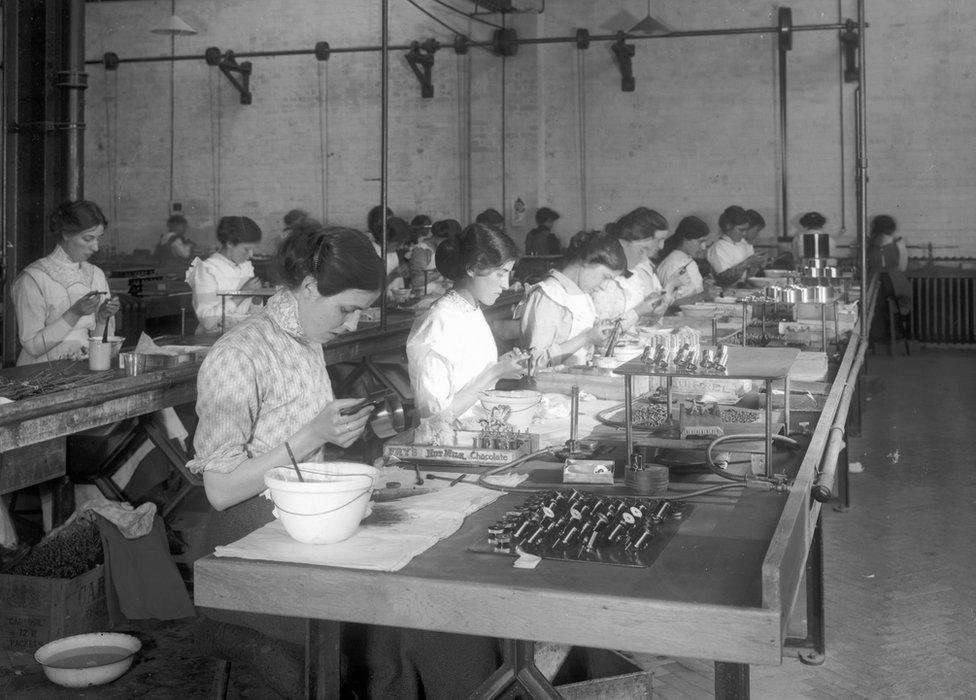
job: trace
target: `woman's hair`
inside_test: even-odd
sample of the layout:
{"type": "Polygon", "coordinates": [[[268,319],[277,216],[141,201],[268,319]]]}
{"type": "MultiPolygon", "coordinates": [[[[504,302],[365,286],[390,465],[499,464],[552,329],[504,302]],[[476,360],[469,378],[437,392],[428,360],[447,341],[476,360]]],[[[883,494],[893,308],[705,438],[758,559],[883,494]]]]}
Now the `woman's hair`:
{"type": "MultiPolygon", "coordinates": [[[[369,210],[367,218],[367,229],[373,237],[377,243],[381,242],[383,222],[383,208],[380,204],[369,210]]],[[[389,227],[389,221],[394,215],[393,211],[387,207],[386,214],[389,227]]]]}
{"type": "Polygon", "coordinates": [[[446,238],[452,236],[460,235],[462,231],[462,227],[458,221],[453,219],[438,220],[432,225],[431,230],[432,235],[439,238],[446,238]]]}
{"type": "Polygon", "coordinates": [[[629,241],[638,241],[653,237],[657,231],[665,231],[669,229],[669,225],[665,217],[656,211],[643,207],[639,207],[620,217],[617,221],[606,226],[606,232],[620,240],[629,241]]]}
{"type": "Polygon", "coordinates": [[[224,245],[237,245],[243,243],[256,243],[261,241],[262,235],[260,227],[249,217],[241,216],[226,216],[219,220],[216,233],[217,240],[224,245]]]}
{"type": "Polygon", "coordinates": [[[766,225],[766,222],[763,216],[756,210],[751,209],[746,211],[747,222],[750,228],[764,229],[766,225]]]}
{"type": "Polygon", "coordinates": [[[718,220],[718,225],[721,231],[725,232],[735,227],[749,223],[749,219],[746,210],[737,205],[732,205],[723,211],[718,220]]]}
{"type": "Polygon", "coordinates": [[[664,241],[659,257],[662,259],[668,256],[672,252],[680,247],[683,242],[690,240],[696,240],[707,237],[711,233],[707,223],[700,218],[695,216],[687,216],[680,221],[674,233],[664,241]]]}
{"type": "Polygon", "coordinates": [[[415,229],[422,228],[430,228],[432,224],[432,220],[429,216],[422,214],[418,214],[413,217],[410,222],[410,226],[415,229]]]}
{"type": "Polygon", "coordinates": [[[894,233],[897,228],[896,222],[891,216],[882,214],[875,216],[871,223],[870,232],[870,237],[874,238],[878,236],[894,233]]]}
{"type": "Polygon", "coordinates": [[[488,225],[476,223],[468,226],[459,234],[448,237],[439,244],[435,252],[435,265],[437,270],[447,278],[456,281],[464,279],[469,271],[481,272],[500,267],[517,258],[517,251],[514,241],[503,232],[488,225]]]}
{"type": "Polygon", "coordinates": [[[290,236],[281,242],[275,255],[275,265],[278,278],[288,289],[297,289],[309,275],[316,280],[318,292],[324,296],[332,296],[349,289],[355,289],[373,292],[381,289],[384,267],[368,238],[356,230],[340,227],[325,227],[312,219],[297,223],[290,236]]]}
{"type": "Polygon", "coordinates": [[[500,212],[493,208],[488,208],[476,216],[475,223],[483,224],[499,228],[504,227],[504,218],[500,212]]]}
{"type": "Polygon", "coordinates": [[[589,265],[603,265],[615,272],[624,272],[627,268],[626,256],[619,240],[615,237],[605,232],[599,231],[580,231],[571,238],[565,254],[566,263],[576,263],[584,266],[589,265]]]}
{"type": "Polygon", "coordinates": [[[826,222],[826,218],[818,212],[812,211],[804,214],[800,217],[799,224],[806,229],[818,229],[823,227],[826,222]]]}
{"type": "Polygon", "coordinates": [[[549,207],[542,207],[537,210],[535,217],[536,225],[541,226],[549,222],[554,222],[560,218],[560,214],[549,207]]]}
{"type": "Polygon", "coordinates": [[[57,235],[74,235],[101,225],[107,225],[107,220],[100,208],[93,202],[85,200],[70,202],[65,202],[61,204],[50,214],[48,223],[50,233],[57,235]]]}
{"type": "Polygon", "coordinates": [[[292,209],[285,214],[283,221],[285,229],[292,230],[300,223],[308,219],[310,215],[305,210],[299,209],[292,209]]]}

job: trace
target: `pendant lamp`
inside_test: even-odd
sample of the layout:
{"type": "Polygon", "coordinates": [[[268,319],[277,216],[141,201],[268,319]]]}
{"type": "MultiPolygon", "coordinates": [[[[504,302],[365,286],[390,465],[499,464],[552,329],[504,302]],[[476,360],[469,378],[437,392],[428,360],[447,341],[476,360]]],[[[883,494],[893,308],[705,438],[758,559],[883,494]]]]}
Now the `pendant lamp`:
{"type": "Polygon", "coordinates": [[[199,33],[175,14],[171,15],[166,23],[159,27],[151,29],[151,33],[163,35],[176,36],[191,36],[199,33]]]}

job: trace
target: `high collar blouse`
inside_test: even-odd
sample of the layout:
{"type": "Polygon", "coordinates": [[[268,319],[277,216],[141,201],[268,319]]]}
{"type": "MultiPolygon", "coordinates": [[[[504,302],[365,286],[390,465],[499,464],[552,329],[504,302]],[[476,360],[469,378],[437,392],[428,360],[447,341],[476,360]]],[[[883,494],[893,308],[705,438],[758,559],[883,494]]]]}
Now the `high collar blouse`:
{"type": "Polygon", "coordinates": [[[652,262],[646,258],[632,268],[629,277],[622,276],[607,280],[591,293],[598,319],[623,319],[626,325],[631,326],[637,322],[637,314],[634,309],[649,296],[663,293],[663,289],[652,262]]]}
{"type": "Polygon", "coordinates": [[[702,278],[697,264],[694,259],[682,250],[676,248],[665,258],[657,268],[657,272],[663,285],[670,286],[680,279],[680,275],[684,270],[684,278],[675,292],[675,299],[681,299],[701,293],[704,287],[702,278]]]}
{"type": "Polygon", "coordinates": [[[28,265],[13,284],[12,297],[22,349],[16,365],[23,365],[61,358],[76,358],[86,353],[89,334],[96,327],[95,314],[83,316],[72,326],[62,318],[64,313],[83,296],[91,291],[109,292],[107,281],[101,269],[87,262],[74,262],[58,244],[52,253],[28,265]]]}
{"type": "Polygon", "coordinates": [[[205,333],[229,330],[243,321],[252,314],[252,298],[227,297],[225,301],[220,297],[219,293],[239,290],[246,282],[255,276],[252,262],[235,263],[219,252],[215,252],[204,260],[196,258],[191,262],[185,278],[193,291],[192,304],[199,323],[198,332],[205,333]],[[221,327],[222,314],[225,319],[226,329],[221,327]]]}
{"type": "Polygon", "coordinates": [[[498,357],[495,339],[480,307],[473,305],[454,291],[449,291],[434,303],[429,310],[415,321],[406,345],[410,378],[417,407],[422,417],[427,417],[444,411],[460,390],[486,368],[498,361],[498,357]]]}
{"type": "MultiPolygon", "coordinates": [[[[289,290],[281,290],[270,299],[262,312],[225,334],[215,343],[201,367],[198,375],[196,408],[199,420],[194,442],[196,457],[187,466],[194,472],[230,472],[247,459],[267,452],[278,446],[323,410],[334,398],[321,343],[310,340],[306,335],[299,320],[297,302],[289,290]]],[[[295,455],[299,460],[320,457],[320,450],[310,455],[295,455]]]]}

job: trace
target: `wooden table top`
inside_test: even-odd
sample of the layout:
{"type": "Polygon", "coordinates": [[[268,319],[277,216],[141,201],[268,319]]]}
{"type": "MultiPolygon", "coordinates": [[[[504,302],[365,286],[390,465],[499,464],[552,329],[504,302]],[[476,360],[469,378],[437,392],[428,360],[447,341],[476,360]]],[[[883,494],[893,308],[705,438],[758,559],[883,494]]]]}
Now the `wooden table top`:
{"type": "Polygon", "coordinates": [[[762,380],[767,379],[782,379],[788,376],[791,367],[799,355],[799,349],[789,347],[771,348],[728,346],[729,351],[727,369],[724,373],[696,373],[671,366],[669,369],[660,369],[644,363],[640,358],[636,358],[614,369],[614,373],[623,375],[691,377],[692,378],[725,378],[762,380]]]}

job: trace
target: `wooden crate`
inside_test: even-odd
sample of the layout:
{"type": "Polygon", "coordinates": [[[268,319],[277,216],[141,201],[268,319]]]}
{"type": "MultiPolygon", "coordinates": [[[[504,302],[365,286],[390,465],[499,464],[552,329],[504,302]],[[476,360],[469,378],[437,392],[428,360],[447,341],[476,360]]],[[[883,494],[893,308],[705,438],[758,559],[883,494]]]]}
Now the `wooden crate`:
{"type": "Polygon", "coordinates": [[[44,644],[60,637],[100,630],[107,620],[103,566],[99,566],[73,579],[59,579],[5,574],[0,576],[0,650],[24,652],[32,652],[44,644]]]}

